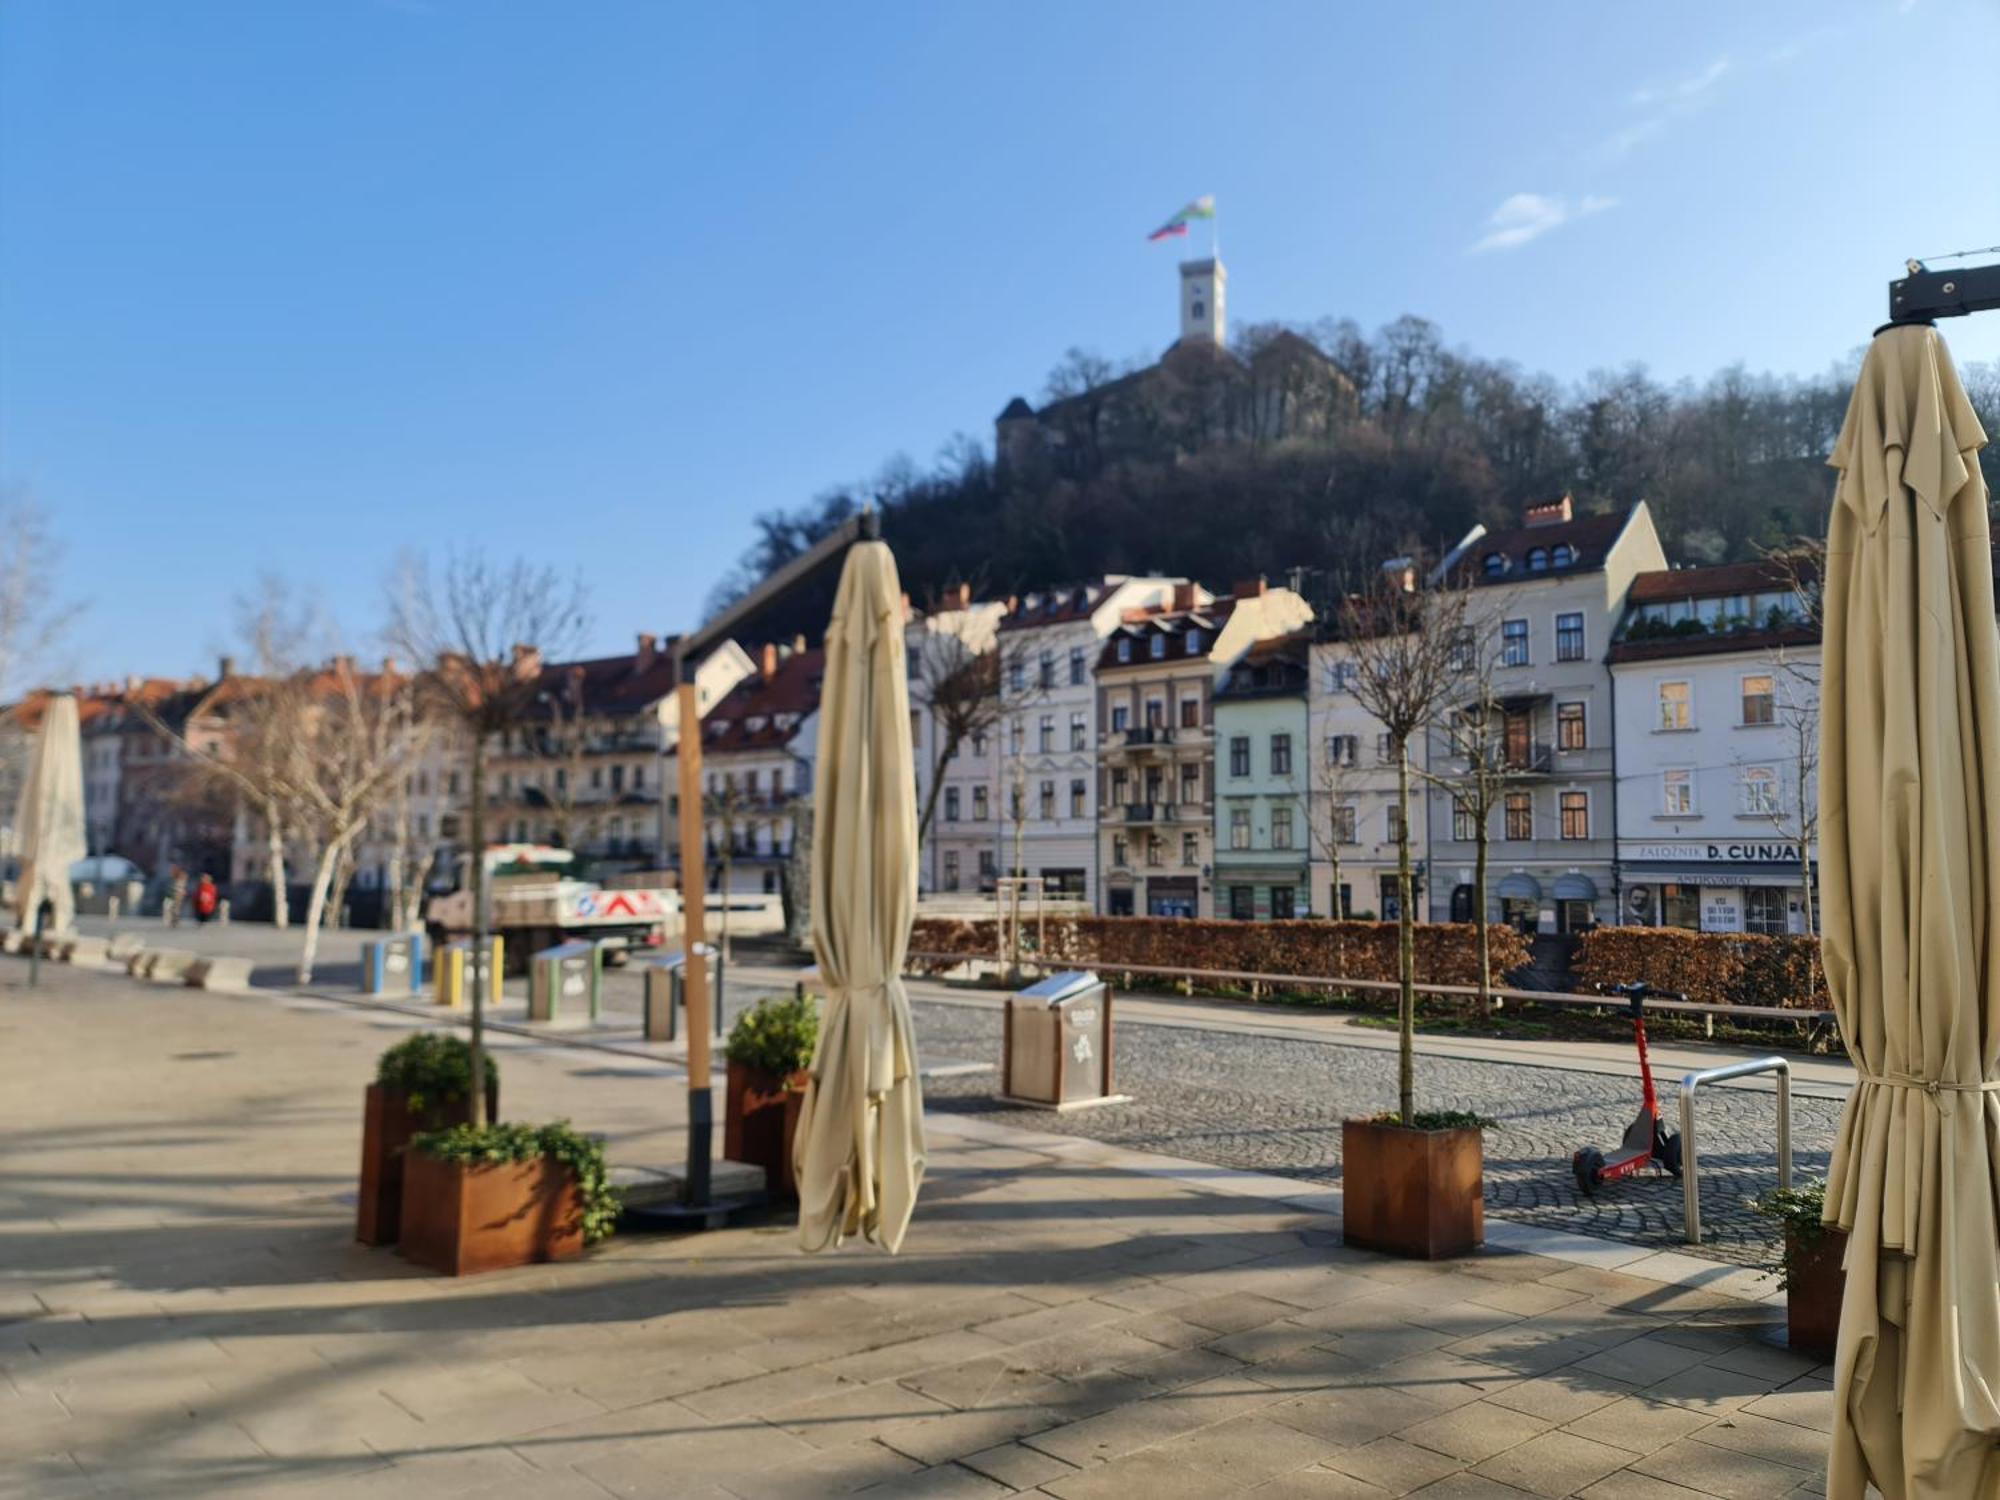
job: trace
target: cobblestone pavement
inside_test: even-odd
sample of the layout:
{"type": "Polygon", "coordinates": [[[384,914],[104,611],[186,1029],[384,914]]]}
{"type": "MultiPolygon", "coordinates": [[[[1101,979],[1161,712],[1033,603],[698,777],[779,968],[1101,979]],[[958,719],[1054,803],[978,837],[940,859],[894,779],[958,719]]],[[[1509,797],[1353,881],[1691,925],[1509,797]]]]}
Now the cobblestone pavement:
{"type": "MultiPolygon", "coordinates": [[[[1134,1102],[1061,1115],[999,1103],[991,1075],[938,1079],[926,1089],[931,1109],[977,1113],[1024,1126],[1223,1165],[1322,1181],[1340,1178],[1341,1121],[1394,1105],[1394,1053],[1331,1043],[1128,1022],[1117,1038],[1117,1084],[1134,1102]]],[[[1615,1146],[1640,1105],[1637,1073],[1622,1077],[1514,1064],[1419,1057],[1416,1087],[1425,1107],[1470,1109],[1500,1122],[1484,1141],[1488,1213],[1523,1222],[1662,1248],[1682,1245],[1681,1183],[1650,1173],[1608,1188],[1594,1199],[1578,1193],[1568,1163],[1579,1145],[1615,1146]]],[[[1701,1175],[1705,1254],[1746,1265],[1767,1266],[1777,1253],[1768,1223],[1749,1209],[1747,1200],[1776,1185],[1773,1096],[1767,1092],[1719,1087],[1701,1098],[1701,1175]]],[[[914,1008],[921,1048],[971,1057],[991,1054],[999,1022],[992,1011],[919,1001],[914,1008]]],[[[1834,1099],[1793,1098],[1794,1167],[1803,1173],[1824,1174],[1841,1106],[1834,1099]]]]}

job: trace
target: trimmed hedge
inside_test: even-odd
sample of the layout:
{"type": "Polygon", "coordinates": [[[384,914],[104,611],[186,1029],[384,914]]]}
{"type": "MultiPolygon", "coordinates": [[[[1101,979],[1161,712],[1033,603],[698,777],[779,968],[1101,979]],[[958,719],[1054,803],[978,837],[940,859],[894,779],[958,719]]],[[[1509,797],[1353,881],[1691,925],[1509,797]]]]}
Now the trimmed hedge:
{"type": "MultiPolygon", "coordinates": [[[[1036,923],[1024,920],[1024,957],[1114,970],[1125,965],[1390,981],[1397,978],[1397,925],[1392,922],[1301,920],[1258,922],[1141,917],[1049,917],[1042,926],[1047,947],[1036,950],[1036,923]]],[[[1470,985],[1477,982],[1477,933],[1472,924],[1421,923],[1414,930],[1417,978],[1421,981],[1470,985]]],[[[993,919],[920,918],[913,927],[910,952],[993,959],[998,953],[998,923],[993,919]]],[[[1494,980],[1529,961],[1528,941],[1512,928],[1498,923],[1489,928],[1489,952],[1494,980]]]]}
{"type": "Polygon", "coordinates": [[[1677,928],[1605,927],[1583,934],[1571,967],[1579,991],[1599,985],[1643,980],[1659,988],[1684,992],[1690,1000],[1708,1004],[1813,1009],[1830,1008],[1817,937],[1800,935],[1776,936],[1695,932],[1677,928]]]}

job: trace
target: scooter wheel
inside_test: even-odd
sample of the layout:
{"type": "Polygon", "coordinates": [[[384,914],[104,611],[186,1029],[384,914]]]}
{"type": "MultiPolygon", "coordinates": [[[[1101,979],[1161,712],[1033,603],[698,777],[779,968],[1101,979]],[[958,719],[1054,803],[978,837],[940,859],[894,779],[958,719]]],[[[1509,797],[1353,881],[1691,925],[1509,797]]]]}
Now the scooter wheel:
{"type": "Polygon", "coordinates": [[[1585,1148],[1574,1155],[1572,1164],[1579,1191],[1592,1197],[1603,1180],[1604,1157],[1597,1148],[1585,1148]]]}

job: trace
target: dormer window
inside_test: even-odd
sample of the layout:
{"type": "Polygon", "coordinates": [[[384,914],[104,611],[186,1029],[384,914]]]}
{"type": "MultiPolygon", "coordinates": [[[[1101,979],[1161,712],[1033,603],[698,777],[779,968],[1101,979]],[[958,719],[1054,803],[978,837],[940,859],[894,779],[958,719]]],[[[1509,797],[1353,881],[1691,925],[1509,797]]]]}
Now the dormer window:
{"type": "Polygon", "coordinates": [[[1152,659],[1157,660],[1165,659],[1166,653],[1167,637],[1157,633],[1151,638],[1150,647],[1150,654],[1152,659]]]}
{"type": "Polygon", "coordinates": [[[1202,637],[1199,630],[1190,630],[1186,637],[1186,651],[1189,656],[1195,656],[1200,654],[1202,649],[1202,637]]]}
{"type": "Polygon", "coordinates": [[[1129,638],[1121,638],[1117,644],[1117,660],[1123,664],[1131,661],[1131,649],[1132,643],[1129,638]]]}
{"type": "Polygon", "coordinates": [[[1485,554],[1483,561],[1483,569],[1487,577],[1498,577],[1503,575],[1507,569],[1506,559],[1503,554],[1496,552],[1485,554]]]}
{"type": "Polygon", "coordinates": [[[1542,572],[1547,570],[1549,563],[1549,556],[1547,550],[1541,547],[1533,547],[1527,554],[1527,566],[1531,572],[1542,572]]]}
{"type": "Polygon", "coordinates": [[[1568,544],[1557,544],[1553,550],[1552,559],[1553,565],[1558,568],[1570,567],[1575,561],[1575,550],[1568,544]]]}

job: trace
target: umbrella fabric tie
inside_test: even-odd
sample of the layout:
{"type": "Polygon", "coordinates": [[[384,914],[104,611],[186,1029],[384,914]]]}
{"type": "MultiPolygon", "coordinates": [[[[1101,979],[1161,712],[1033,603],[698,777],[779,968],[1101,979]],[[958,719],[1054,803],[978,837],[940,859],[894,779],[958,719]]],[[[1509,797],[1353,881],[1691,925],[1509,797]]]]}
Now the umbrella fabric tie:
{"type": "Polygon", "coordinates": [[[1923,1091],[1942,1112],[1943,1108],[1943,1095],[1962,1093],[1989,1093],[2000,1092],[2000,1079],[1971,1082],[1960,1082],[1920,1078],[1913,1075],[1897,1073],[1874,1074],[1864,1072],[1859,1074],[1859,1082],[1886,1087],[1923,1091]]]}

